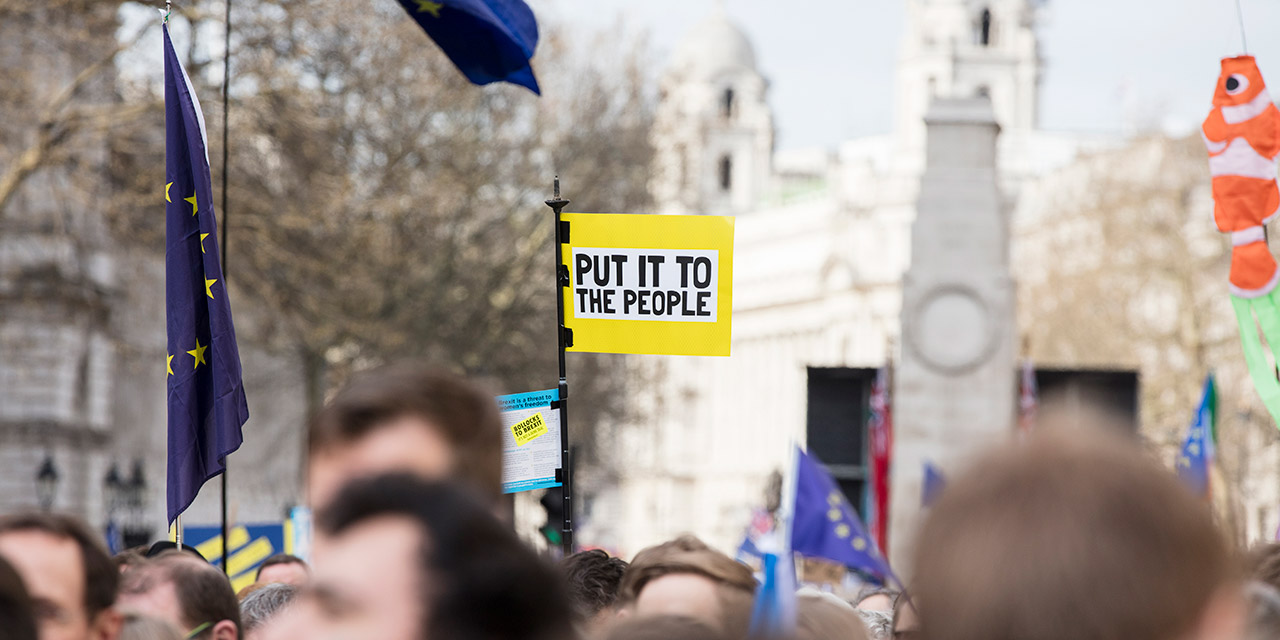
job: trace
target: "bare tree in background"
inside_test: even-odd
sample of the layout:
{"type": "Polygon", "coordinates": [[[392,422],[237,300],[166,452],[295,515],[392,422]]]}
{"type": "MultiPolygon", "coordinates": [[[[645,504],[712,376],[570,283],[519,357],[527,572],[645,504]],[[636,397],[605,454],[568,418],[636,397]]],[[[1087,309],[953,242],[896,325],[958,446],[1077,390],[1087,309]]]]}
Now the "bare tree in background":
{"type": "Polygon", "coordinates": [[[1019,221],[1015,244],[1019,323],[1036,364],[1136,368],[1141,374],[1141,418],[1146,436],[1172,461],[1194,413],[1205,374],[1215,372],[1219,391],[1220,476],[1227,483],[1216,481],[1230,528],[1243,540],[1239,493],[1253,463],[1247,443],[1278,440],[1248,380],[1227,288],[1230,242],[1213,223],[1205,149],[1197,136],[1180,140],[1149,136],[1119,150],[1095,154],[1048,181],[1038,214],[1019,221]]]}
{"type": "MultiPolygon", "coordinates": [[[[574,211],[643,211],[650,206],[646,185],[653,97],[643,44],[620,44],[618,34],[571,42],[546,23],[535,63],[544,96],[510,85],[471,86],[396,3],[347,0],[319,3],[284,0],[236,3],[233,37],[229,202],[230,241],[226,272],[238,295],[234,303],[269,310],[274,330],[297,343],[309,364],[314,405],[355,370],[398,359],[421,358],[495,381],[502,390],[516,392],[556,386],[555,297],[551,211],[544,205],[554,174],[561,176],[574,211]]],[[[601,459],[597,426],[619,419],[628,371],[624,358],[576,355],[570,359],[574,435],[585,461],[601,459]]],[[[158,247],[164,226],[155,216],[154,167],[163,166],[162,141],[143,130],[123,143],[115,174],[128,184],[112,217],[118,234],[158,247]]],[[[215,174],[221,150],[220,86],[196,86],[205,108],[215,174]]]]}

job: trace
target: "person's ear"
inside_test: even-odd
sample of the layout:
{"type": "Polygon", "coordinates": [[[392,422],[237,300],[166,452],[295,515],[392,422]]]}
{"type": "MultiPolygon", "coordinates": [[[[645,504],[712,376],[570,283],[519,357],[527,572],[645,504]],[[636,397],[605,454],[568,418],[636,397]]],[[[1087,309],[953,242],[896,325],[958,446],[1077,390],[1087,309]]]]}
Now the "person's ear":
{"type": "Polygon", "coordinates": [[[1245,600],[1240,585],[1232,584],[1218,590],[1209,601],[1200,617],[1193,637],[1199,640],[1234,640],[1243,637],[1246,614],[1245,600]]]}
{"type": "Polygon", "coordinates": [[[111,606],[97,613],[91,621],[89,637],[93,640],[116,640],[120,633],[123,623],[123,616],[111,606]]]}
{"type": "Polygon", "coordinates": [[[222,620],[215,624],[210,635],[211,640],[237,640],[237,627],[235,623],[229,620],[222,620]]]}

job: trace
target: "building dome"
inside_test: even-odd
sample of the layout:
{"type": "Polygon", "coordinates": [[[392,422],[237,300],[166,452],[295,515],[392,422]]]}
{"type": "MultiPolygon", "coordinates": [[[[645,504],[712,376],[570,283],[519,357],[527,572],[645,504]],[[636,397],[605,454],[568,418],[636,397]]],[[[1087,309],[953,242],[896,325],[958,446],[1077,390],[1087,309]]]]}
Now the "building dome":
{"type": "Polygon", "coordinates": [[[674,50],[669,71],[684,76],[689,79],[710,79],[724,71],[741,69],[756,70],[756,60],[753,47],[743,30],[732,22],[722,8],[717,8],[714,12],[691,30],[674,50]]]}

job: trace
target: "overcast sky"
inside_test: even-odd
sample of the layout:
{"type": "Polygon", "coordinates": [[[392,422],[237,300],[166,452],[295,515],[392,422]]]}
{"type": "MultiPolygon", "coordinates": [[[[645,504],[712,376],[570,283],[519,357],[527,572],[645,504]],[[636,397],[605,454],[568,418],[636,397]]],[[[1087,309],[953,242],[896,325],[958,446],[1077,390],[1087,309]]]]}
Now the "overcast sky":
{"type": "MultiPolygon", "coordinates": [[[[1238,54],[1241,46],[1234,0],[1048,0],[1040,30],[1045,65],[1041,98],[1041,125],[1045,129],[1117,133],[1129,127],[1160,128],[1182,133],[1194,130],[1207,112],[1221,57],[1238,54]]],[[[891,125],[893,71],[904,18],[904,0],[724,0],[729,13],[753,41],[761,69],[771,84],[770,97],[782,149],[835,145],[843,139],[888,131],[891,125]]],[[[622,19],[629,30],[647,31],[662,64],[686,32],[710,12],[716,0],[529,0],[537,13],[588,30],[603,29],[622,19]]],[[[1280,0],[1242,0],[1250,49],[1270,83],[1280,87],[1280,0]]]]}

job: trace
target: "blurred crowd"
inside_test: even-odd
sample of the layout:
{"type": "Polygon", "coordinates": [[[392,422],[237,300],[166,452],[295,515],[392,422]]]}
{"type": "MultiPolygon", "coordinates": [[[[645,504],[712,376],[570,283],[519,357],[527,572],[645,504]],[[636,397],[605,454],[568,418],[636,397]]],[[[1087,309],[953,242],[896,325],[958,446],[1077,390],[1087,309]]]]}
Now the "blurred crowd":
{"type": "Polygon", "coordinates": [[[465,379],[417,365],[397,365],[361,374],[331,400],[309,425],[308,489],[316,517],[312,562],[281,554],[264,560],[252,585],[236,593],[223,572],[191,548],[164,541],[110,557],[96,534],[74,517],[53,513],[19,513],[0,516],[0,638],[16,640],[333,639],[422,640],[889,640],[1257,640],[1280,637],[1280,544],[1240,551],[1226,543],[1209,509],[1133,439],[1089,424],[1050,425],[974,460],[925,512],[905,584],[867,585],[851,597],[808,585],[766,601],[754,570],[688,534],[644,549],[628,561],[601,550],[581,551],[553,563],[518,539],[501,507],[502,426],[491,394],[465,379]],[[787,614],[761,625],[763,609],[780,606],[787,614]]]}

